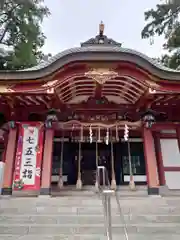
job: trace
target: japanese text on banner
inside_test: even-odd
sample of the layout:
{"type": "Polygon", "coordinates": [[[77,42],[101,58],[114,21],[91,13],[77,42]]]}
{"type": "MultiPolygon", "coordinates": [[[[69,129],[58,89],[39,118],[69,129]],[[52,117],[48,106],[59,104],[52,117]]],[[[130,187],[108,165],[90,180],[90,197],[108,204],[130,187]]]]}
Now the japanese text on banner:
{"type": "Polygon", "coordinates": [[[35,185],[36,169],[37,154],[38,138],[39,132],[37,127],[31,127],[33,126],[24,128],[23,146],[22,153],[21,169],[20,174],[20,179],[22,179],[25,186],[26,185],[35,185]]]}

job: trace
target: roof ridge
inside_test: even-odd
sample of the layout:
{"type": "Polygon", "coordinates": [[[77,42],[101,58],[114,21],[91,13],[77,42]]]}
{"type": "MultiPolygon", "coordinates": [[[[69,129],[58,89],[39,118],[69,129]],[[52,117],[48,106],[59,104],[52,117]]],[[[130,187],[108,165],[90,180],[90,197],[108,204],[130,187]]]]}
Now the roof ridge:
{"type": "Polygon", "coordinates": [[[33,67],[21,70],[18,70],[18,72],[31,71],[35,71],[40,70],[47,67],[55,62],[59,59],[67,55],[78,52],[112,52],[127,53],[138,56],[147,61],[152,65],[161,70],[170,72],[179,73],[180,73],[180,70],[177,70],[169,68],[159,63],[159,62],[143,53],[139,52],[139,51],[128,48],[118,47],[120,46],[115,46],[99,45],[101,46],[96,45],[94,45],[89,46],[77,47],[64,50],[56,54],[46,61],[42,62],[37,65],[33,67]]]}

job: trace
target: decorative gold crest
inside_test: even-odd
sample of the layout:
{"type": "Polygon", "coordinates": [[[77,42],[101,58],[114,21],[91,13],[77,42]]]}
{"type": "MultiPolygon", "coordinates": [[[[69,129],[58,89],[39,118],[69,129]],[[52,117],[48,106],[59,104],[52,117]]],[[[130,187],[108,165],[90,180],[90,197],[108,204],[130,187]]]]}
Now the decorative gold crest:
{"type": "Polygon", "coordinates": [[[146,80],[146,82],[149,86],[151,88],[156,88],[156,89],[160,87],[160,85],[154,82],[146,80]]]}
{"type": "Polygon", "coordinates": [[[93,69],[85,73],[85,77],[86,76],[93,79],[95,81],[102,85],[108,80],[109,80],[116,77],[117,75],[118,77],[118,73],[112,70],[105,68],[100,68],[96,69],[93,69]]]}
{"type": "Polygon", "coordinates": [[[15,91],[13,90],[8,86],[0,86],[0,93],[4,93],[13,92],[15,91]]]}
{"type": "Polygon", "coordinates": [[[51,80],[53,81],[49,81],[42,85],[42,87],[51,87],[57,83],[59,81],[57,80],[51,80]]]}

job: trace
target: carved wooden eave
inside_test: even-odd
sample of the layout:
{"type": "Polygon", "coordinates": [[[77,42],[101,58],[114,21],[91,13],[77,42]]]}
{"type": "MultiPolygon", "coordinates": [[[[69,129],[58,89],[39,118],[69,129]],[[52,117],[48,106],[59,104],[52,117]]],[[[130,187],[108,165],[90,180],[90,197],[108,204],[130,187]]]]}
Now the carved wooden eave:
{"type": "Polygon", "coordinates": [[[12,86],[6,85],[0,85],[0,94],[3,93],[12,93],[15,91],[10,87],[12,86]]]}
{"type": "MultiPolygon", "coordinates": [[[[155,82],[149,79],[143,79],[145,75],[143,75],[140,80],[140,73],[136,76],[134,74],[136,70],[130,72],[123,69],[116,71],[116,69],[110,68],[106,64],[106,68],[99,67],[95,67],[86,72],[82,71],[77,74],[68,75],[63,78],[54,79],[44,82],[40,82],[37,84],[29,84],[28,82],[25,84],[19,83],[11,85],[1,85],[0,92],[1,96],[1,100],[6,99],[14,100],[22,106],[32,107],[35,106],[35,107],[43,105],[47,108],[53,107],[53,103],[58,107],[64,106],[64,104],[73,104],[71,98],[75,97],[80,93],[86,95],[87,98],[91,96],[96,96],[97,86],[94,84],[97,83],[103,86],[101,89],[101,95],[97,97],[106,96],[108,96],[110,103],[112,100],[111,95],[115,97],[117,95],[118,102],[115,103],[120,104],[135,104],[136,108],[138,101],[142,101],[140,105],[145,104],[146,100],[150,99],[154,99],[154,95],[160,92],[163,94],[169,93],[169,90],[165,88],[163,84],[155,82]],[[75,90],[80,89],[80,92],[76,92],[75,90]],[[88,77],[88,79],[84,79],[88,77]]],[[[174,89],[170,94],[177,93],[174,89]]]]}

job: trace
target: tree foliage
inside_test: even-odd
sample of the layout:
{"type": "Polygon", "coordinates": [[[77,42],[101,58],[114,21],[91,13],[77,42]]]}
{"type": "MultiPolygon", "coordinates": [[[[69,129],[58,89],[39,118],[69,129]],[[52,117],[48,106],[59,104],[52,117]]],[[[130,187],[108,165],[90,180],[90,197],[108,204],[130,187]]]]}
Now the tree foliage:
{"type": "Polygon", "coordinates": [[[41,30],[41,24],[44,18],[50,14],[49,9],[43,4],[44,0],[0,0],[0,69],[4,68],[11,69],[21,69],[33,66],[41,59],[43,55],[40,48],[44,45],[45,37],[41,30]]]}
{"type": "Polygon", "coordinates": [[[177,68],[180,64],[180,1],[178,0],[160,0],[161,3],[156,6],[156,9],[151,9],[146,12],[145,13],[145,20],[148,22],[142,31],[142,38],[149,38],[152,40],[155,35],[164,35],[165,39],[165,44],[164,42],[163,48],[168,51],[168,54],[166,54],[161,58],[161,62],[165,65],[172,68],[177,68]]]}

